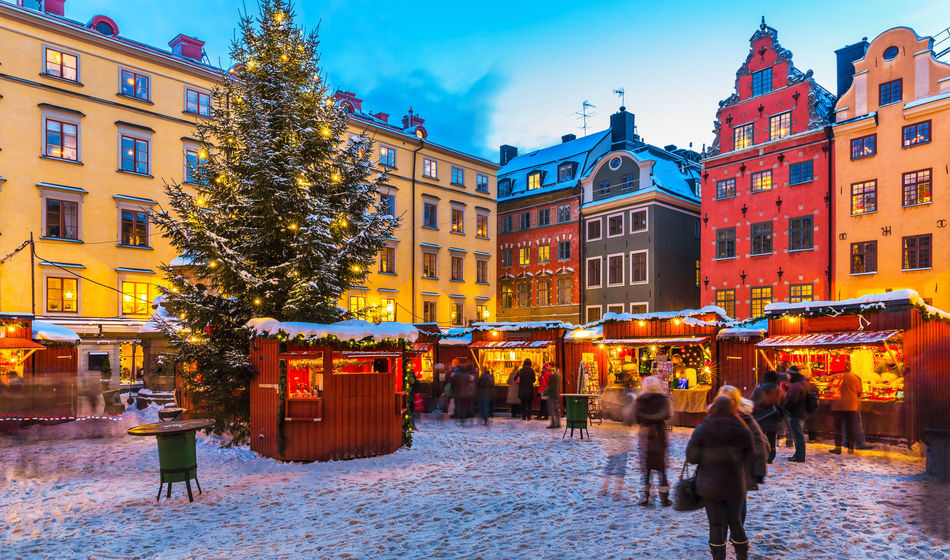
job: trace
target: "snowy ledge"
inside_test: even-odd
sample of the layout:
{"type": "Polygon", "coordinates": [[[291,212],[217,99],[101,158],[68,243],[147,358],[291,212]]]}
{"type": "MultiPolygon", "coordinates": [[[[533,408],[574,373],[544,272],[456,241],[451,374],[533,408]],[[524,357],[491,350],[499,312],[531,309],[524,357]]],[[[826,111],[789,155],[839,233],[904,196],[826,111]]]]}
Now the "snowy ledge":
{"type": "Polygon", "coordinates": [[[377,324],[361,320],[348,320],[330,324],[322,324],[299,322],[281,322],[271,318],[254,318],[244,326],[258,336],[269,337],[285,336],[289,339],[298,339],[314,341],[333,337],[341,341],[358,341],[371,340],[375,342],[380,342],[390,340],[403,340],[414,343],[420,333],[417,328],[409,324],[392,322],[385,322],[377,324]]]}
{"type": "Polygon", "coordinates": [[[80,344],[81,340],[78,334],[68,328],[48,322],[35,319],[32,323],[32,340],[51,345],[76,345],[80,344]]]}

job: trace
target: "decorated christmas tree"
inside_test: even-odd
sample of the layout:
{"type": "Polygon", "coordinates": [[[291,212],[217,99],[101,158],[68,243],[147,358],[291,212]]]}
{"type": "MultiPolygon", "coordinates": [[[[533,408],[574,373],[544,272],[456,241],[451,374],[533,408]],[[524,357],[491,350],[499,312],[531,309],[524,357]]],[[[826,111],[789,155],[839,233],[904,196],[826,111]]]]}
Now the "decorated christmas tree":
{"type": "Polygon", "coordinates": [[[334,103],[318,67],[317,36],[294,25],[294,14],[284,0],[260,0],[258,16],[244,15],[230,52],[235,64],[212,94],[213,118],[197,123],[197,138],[203,147],[190,170],[194,184],[175,184],[165,187],[171,205],[153,216],[164,236],[190,264],[187,268],[163,266],[170,287],[163,290],[163,305],[172,319],[163,325],[193,403],[191,413],[216,418],[215,432],[229,431],[233,442],[246,440],[249,411],[248,385],[253,374],[248,359],[250,338],[243,326],[251,317],[270,317],[287,321],[333,322],[345,316],[336,303],[350,286],[362,284],[386,237],[390,237],[399,220],[379,212],[379,187],[387,178],[372,162],[373,144],[366,136],[350,137],[345,110],[334,103]]]}

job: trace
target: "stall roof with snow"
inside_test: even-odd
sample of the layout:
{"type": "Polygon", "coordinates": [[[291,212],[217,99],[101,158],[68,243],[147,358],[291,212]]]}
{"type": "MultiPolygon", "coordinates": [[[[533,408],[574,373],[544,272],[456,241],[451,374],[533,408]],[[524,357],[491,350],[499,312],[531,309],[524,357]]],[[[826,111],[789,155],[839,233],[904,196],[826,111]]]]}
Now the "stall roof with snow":
{"type": "Polygon", "coordinates": [[[37,320],[32,321],[32,336],[33,340],[51,344],[64,344],[75,345],[80,344],[81,340],[78,334],[68,328],[45,321],[37,320]]]}
{"type": "Polygon", "coordinates": [[[413,342],[418,338],[419,330],[411,324],[392,322],[383,322],[378,324],[356,319],[342,321],[330,324],[323,324],[300,322],[282,322],[272,318],[255,318],[247,322],[246,327],[257,336],[268,337],[285,337],[292,340],[313,341],[328,339],[353,342],[362,341],[371,341],[378,342],[399,340],[413,342]]]}
{"type": "Polygon", "coordinates": [[[854,298],[836,301],[807,301],[794,303],[778,302],[768,304],[764,310],[764,315],[769,318],[800,314],[813,316],[834,315],[845,313],[857,313],[905,307],[917,307],[921,309],[926,317],[935,317],[944,320],[950,320],[950,314],[926,303],[916,290],[904,289],[885,293],[871,294],[854,298]]]}
{"type": "Polygon", "coordinates": [[[472,331],[487,331],[510,332],[533,330],[562,329],[569,330],[576,328],[573,324],[560,321],[524,321],[522,322],[482,322],[472,324],[472,331]]]}

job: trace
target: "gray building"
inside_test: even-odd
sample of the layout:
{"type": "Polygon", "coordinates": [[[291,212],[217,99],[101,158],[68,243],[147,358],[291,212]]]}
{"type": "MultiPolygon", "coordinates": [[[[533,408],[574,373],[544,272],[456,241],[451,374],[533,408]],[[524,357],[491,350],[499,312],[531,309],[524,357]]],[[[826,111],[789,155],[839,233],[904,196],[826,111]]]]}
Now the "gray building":
{"type": "Polygon", "coordinates": [[[607,312],[626,312],[639,313],[697,308],[700,302],[699,277],[700,241],[700,169],[698,153],[670,146],[662,148],[644,143],[635,132],[634,115],[622,108],[611,116],[611,147],[589,170],[582,179],[581,225],[582,245],[582,304],[585,322],[598,320],[607,312]]]}

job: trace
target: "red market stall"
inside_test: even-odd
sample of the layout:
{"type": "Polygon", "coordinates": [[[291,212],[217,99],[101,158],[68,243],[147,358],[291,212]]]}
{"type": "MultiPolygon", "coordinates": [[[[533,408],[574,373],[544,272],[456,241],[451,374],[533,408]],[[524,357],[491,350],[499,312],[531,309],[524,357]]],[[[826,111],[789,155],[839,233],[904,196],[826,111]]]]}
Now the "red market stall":
{"type": "Polygon", "coordinates": [[[840,373],[848,369],[862,378],[863,388],[860,407],[865,434],[870,437],[903,440],[909,442],[922,441],[926,428],[944,426],[950,416],[950,315],[926,304],[914,290],[901,290],[887,293],[869,295],[851,300],[769,304],[764,312],[769,321],[768,337],[757,343],[760,372],[787,364],[797,366],[810,376],[822,399],[814,425],[820,432],[833,433],[833,423],[829,412],[831,401],[839,395],[840,373]]]}
{"type": "Polygon", "coordinates": [[[419,331],[411,325],[396,323],[373,324],[356,319],[327,325],[306,323],[281,322],[271,319],[254,319],[247,324],[254,334],[250,356],[252,365],[258,373],[250,385],[251,415],[251,449],[262,455],[285,461],[319,461],[365,457],[392,453],[404,443],[404,430],[411,428],[411,413],[405,385],[405,374],[413,356],[408,347],[419,337],[419,331]]]}
{"type": "Polygon", "coordinates": [[[744,396],[749,397],[759,383],[761,376],[765,370],[760,368],[760,363],[757,359],[756,344],[766,337],[768,321],[761,319],[756,321],[747,321],[733,324],[721,329],[718,333],[716,338],[717,354],[717,372],[718,382],[717,386],[730,385],[738,388],[744,396]]]}
{"type": "Polygon", "coordinates": [[[438,342],[441,337],[441,332],[437,325],[430,323],[414,324],[419,332],[417,340],[409,345],[407,358],[417,379],[415,390],[422,395],[423,403],[423,410],[430,410],[437,395],[435,394],[437,382],[434,378],[434,372],[436,360],[438,342]]]}

